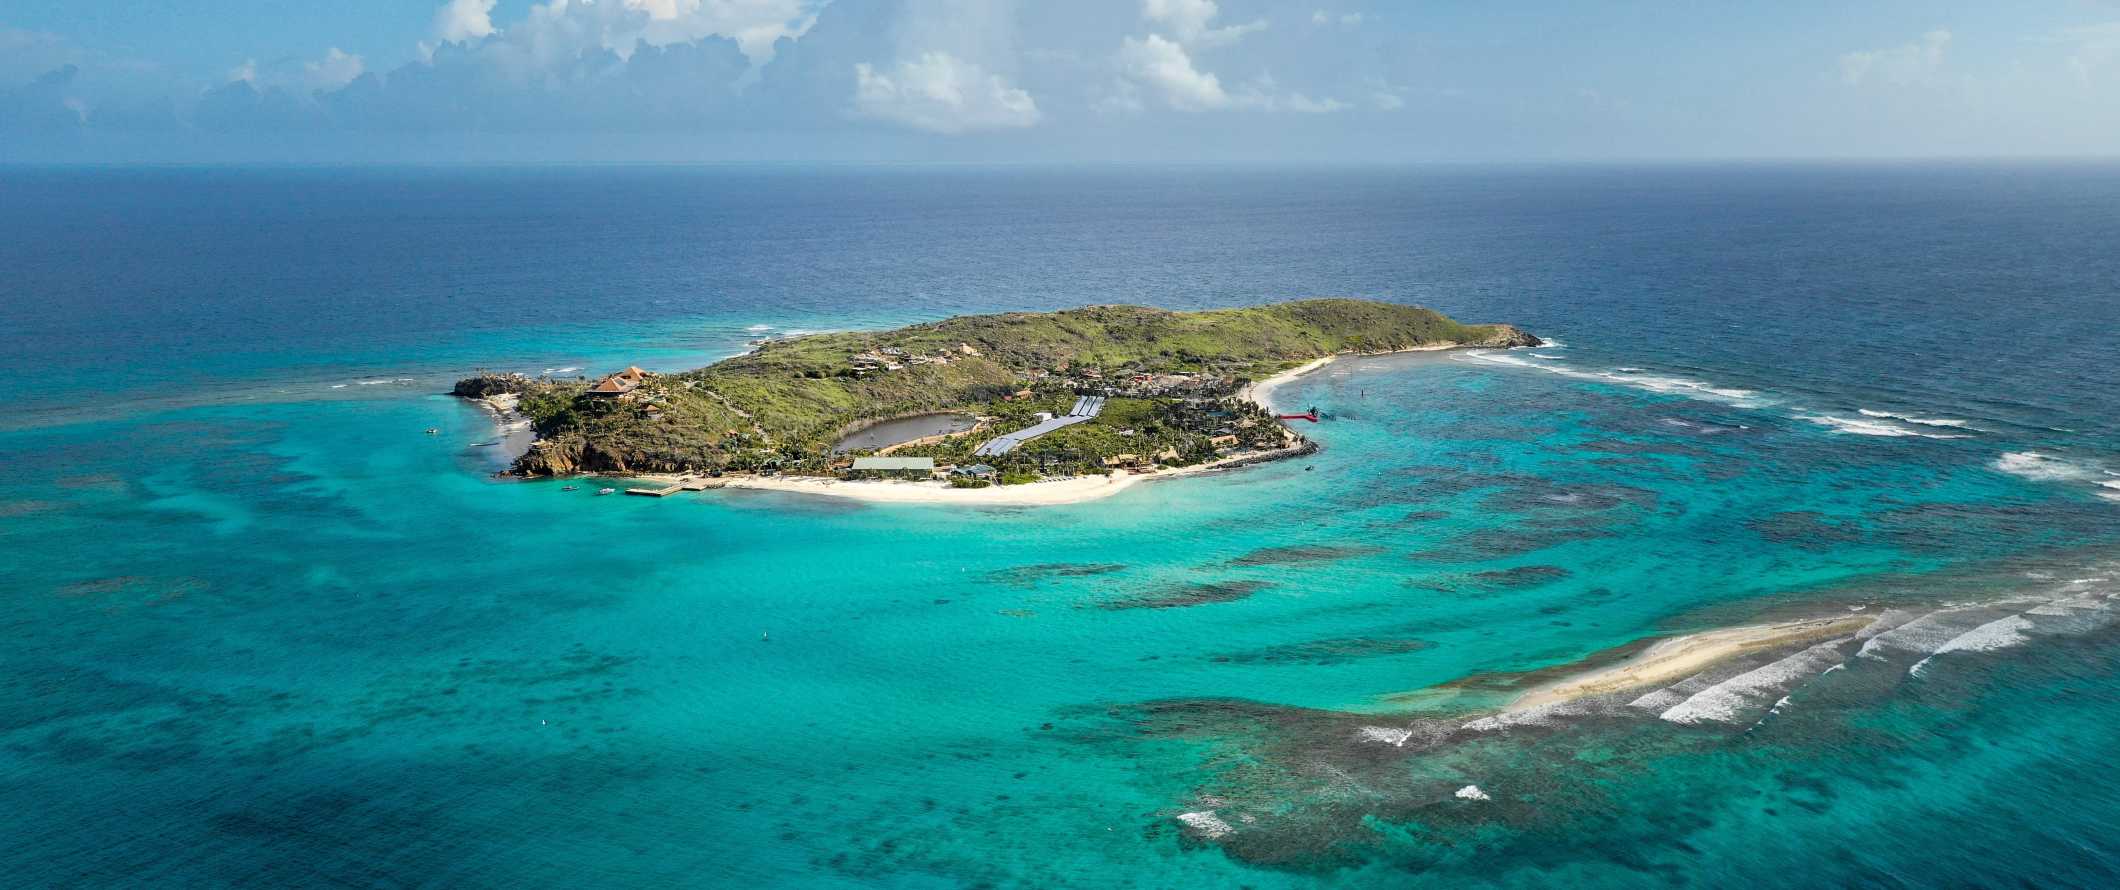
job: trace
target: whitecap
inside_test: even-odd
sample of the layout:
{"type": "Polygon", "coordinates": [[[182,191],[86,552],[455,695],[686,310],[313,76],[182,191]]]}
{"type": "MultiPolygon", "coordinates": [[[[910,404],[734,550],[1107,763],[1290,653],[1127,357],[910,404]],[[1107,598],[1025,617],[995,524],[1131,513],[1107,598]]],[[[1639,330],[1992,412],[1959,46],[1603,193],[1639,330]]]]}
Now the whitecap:
{"type": "Polygon", "coordinates": [[[1968,428],[1969,421],[1951,418],[1927,418],[1905,414],[1862,408],[1857,412],[1868,417],[1883,419],[1897,420],[1920,425],[1957,428],[1968,428]]]}
{"type": "Polygon", "coordinates": [[[2003,453],[1991,466],[2002,472],[2037,481],[2093,481],[2097,471],[2044,453],[2032,451],[2003,453]]]}
{"type": "Polygon", "coordinates": [[[1540,370],[1576,379],[1625,385],[1657,392],[1726,403],[1749,404],[1759,395],[1750,390],[1718,386],[1701,381],[1678,377],[1641,374],[1638,368],[1604,372],[1583,371],[1568,367],[1530,361],[1511,355],[1482,350],[1473,350],[1463,354],[1466,359],[1540,370]]]}
{"type": "Polygon", "coordinates": [[[1454,797],[1465,800],[1478,801],[1488,801],[1492,798],[1476,785],[1469,784],[1455,791],[1454,797]]]}
{"type": "Polygon", "coordinates": [[[1846,637],[1818,644],[1778,660],[1719,682],[1663,710],[1658,716],[1665,721],[1689,725],[1707,722],[1732,722],[1745,710],[1762,704],[1769,695],[1781,696],[1781,703],[1786,703],[1785,693],[1797,681],[1819,676],[1843,661],[1842,647],[1854,638],[1846,637]]]}
{"type": "Polygon", "coordinates": [[[746,327],[744,331],[755,333],[773,330],[773,326],[766,324],[754,324],[746,327]]]}
{"type": "Polygon", "coordinates": [[[1822,414],[1800,414],[1798,419],[1830,427],[1836,432],[1868,436],[1891,437],[1917,437],[1935,439],[1967,439],[1967,435],[1931,433],[1910,429],[1895,423],[1822,414]]]}
{"type": "Polygon", "coordinates": [[[1936,657],[1955,651],[1986,652],[2019,645],[2030,638],[2024,633],[2035,625],[2022,615],[2011,615],[1978,626],[1951,639],[1908,669],[1911,676],[1921,676],[1922,672],[1936,657]]]}
{"type": "Polygon", "coordinates": [[[1917,652],[1925,656],[1932,654],[1950,641],[1993,618],[1995,609],[1974,607],[1937,610],[1898,625],[1868,638],[1857,653],[1858,657],[1883,660],[1889,651],[1917,652]]]}

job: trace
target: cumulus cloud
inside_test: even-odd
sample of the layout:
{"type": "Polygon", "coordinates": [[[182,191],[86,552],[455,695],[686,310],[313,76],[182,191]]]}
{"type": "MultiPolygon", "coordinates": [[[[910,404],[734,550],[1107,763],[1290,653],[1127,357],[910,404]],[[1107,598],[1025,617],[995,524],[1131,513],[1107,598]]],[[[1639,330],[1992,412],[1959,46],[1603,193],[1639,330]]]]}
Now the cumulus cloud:
{"type": "Polygon", "coordinates": [[[1843,82],[1854,87],[1873,81],[1899,86],[1931,83],[1942,67],[1952,36],[1950,31],[1939,29],[1928,32],[1915,41],[1897,47],[1846,53],[1839,58],[1839,66],[1843,82]]]}
{"type": "Polygon", "coordinates": [[[953,134],[976,130],[1027,127],[1038,122],[1040,114],[1032,95],[976,64],[934,50],[909,61],[901,61],[890,72],[879,72],[869,63],[856,64],[855,110],[861,116],[894,122],[937,133],[953,134]]]}
{"type": "Polygon", "coordinates": [[[1170,107],[1184,111],[1202,111],[1226,108],[1235,104],[1215,74],[1198,70],[1183,45],[1156,34],[1150,34],[1143,38],[1124,37],[1118,59],[1123,76],[1130,81],[1153,89],[1170,107]]]}
{"type": "Polygon", "coordinates": [[[1212,22],[1220,14],[1216,0],[1142,0],[1142,19],[1166,27],[1179,43],[1190,46],[1210,47],[1234,43],[1247,34],[1265,30],[1269,25],[1262,19],[1236,25],[1212,28],[1212,22]]]}
{"type": "Polygon", "coordinates": [[[1099,110],[1132,112],[1143,110],[1142,92],[1151,93],[1172,110],[1198,112],[1239,109],[1270,112],[1329,113],[1349,109],[1349,104],[1330,97],[1316,98],[1297,91],[1283,91],[1269,74],[1259,74],[1235,90],[1226,89],[1218,75],[1198,67],[1184,45],[1154,33],[1141,38],[1124,37],[1117,59],[1120,72],[1119,88],[1099,102],[1099,110]]]}
{"type": "Polygon", "coordinates": [[[497,0],[450,0],[435,13],[432,30],[436,38],[448,42],[459,42],[486,37],[496,31],[490,16],[497,0]]]}

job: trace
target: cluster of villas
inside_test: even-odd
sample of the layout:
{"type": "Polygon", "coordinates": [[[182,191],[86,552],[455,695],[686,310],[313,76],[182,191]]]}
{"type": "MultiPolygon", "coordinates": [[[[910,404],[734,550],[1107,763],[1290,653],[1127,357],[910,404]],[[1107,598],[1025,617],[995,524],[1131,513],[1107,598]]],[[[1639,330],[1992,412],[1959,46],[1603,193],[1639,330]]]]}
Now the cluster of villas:
{"type": "MultiPolygon", "coordinates": [[[[947,365],[953,360],[952,350],[947,350],[931,355],[910,354],[906,350],[896,347],[884,347],[850,356],[848,371],[857,377],[875,373],[901,370],[908,365],[938,364],[947,365]]],[[[967,357],[980,355],[977,349],[968,344],[962,343],[954,350],[955,357],[967,357]]]]}

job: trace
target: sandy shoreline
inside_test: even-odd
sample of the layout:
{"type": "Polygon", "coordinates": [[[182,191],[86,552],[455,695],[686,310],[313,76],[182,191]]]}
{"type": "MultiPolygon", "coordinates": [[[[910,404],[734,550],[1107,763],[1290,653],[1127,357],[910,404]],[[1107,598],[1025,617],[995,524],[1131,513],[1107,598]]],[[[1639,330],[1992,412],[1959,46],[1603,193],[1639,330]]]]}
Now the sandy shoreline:
{"type": "Polygon", "coordinates": [[[1871,622],[1875,615],[1797,620],[1703,631],[1662,640],[1624,662],[1579,674],[1529,689],[1506,706],[1503,713],[1516,713],[1585,697],[1674,682],[1725,660],[1760,650],[1790,647],[1856,631],[1871,622]]]}
{"type": "MultiPolygon", "coordinates": [[[[1118,471],[1109,476],[1087,476],[1006,486],[995,485],[984,488],[954,488],[944,481],[850,480],[823,477],[766,477],[734,476],[725,478],[721,487],[852,498],[871,502],[979,506],[1037,506],[1081,503],[1109,497],[1144,482],[1181,477],[1308,454],[1315,445],[1300,445],[1279,450],[1242,452],[1196,466],[1160,470],[1142,475],[1118,471]]],[[[1238,395],[1273,413],[1272,397],[1279,388],[1342,358],[1339,354],[1325,356],[1251,383],[1240,390],[1238,395]]],[[[1388,352],[1352,354],[1360,356],[1388,355],[1397,352],[1426,352],[1462,348],[1457,344],[1441,344],[1388,352]]],[[[631,478],[672,483],[683,477],[673,475],[645,474],[631,478]]]]}
{"type": "MultiPolygon", "coordinates": [[[[955,488],[945,481],[850,480],[802,476],[760,477],[735,476],[724,478],[724,488],[775,491],[851,498],[880,503],[945,504],[975,506],[1037,506],[1079,503],[1110,497],[1140,483],[1200,474],[1246,464],[1296,456],[1307,452],[1300,446],[1281,450],[1237,453],[1212,462],[1142,474],[1115,472],[1109,476],[1086,476],[1008,486],[994,485],[983,488],[955,488]]],[[[680,477],[649,476],[640,478],[673,481],[680,477]]]]}
{"type": "MultiPolygon", "coordinates": [[[[954,488],[942,481],[848,480],[819,477],[727,477],[725,488],[776,491],[851,498],[880,503],[947,504],[973,506],[1038,506],[1080,503],[1110,497],[1144,482],[1183,477],[1231,467],[1307,454],[1305,446],[1275,450],[1244,452],[1195,466],[1159,470],[1145,475],[1119,471],[1107,476],[1087,476],[1006,486],[996,485],[983,488],[954,488]]],[[[1270,399],[1275,389],[1337,360],[1337,355],[1323,357],[1247,385],[1239,395],[1271,411],[1270,399]]]]}

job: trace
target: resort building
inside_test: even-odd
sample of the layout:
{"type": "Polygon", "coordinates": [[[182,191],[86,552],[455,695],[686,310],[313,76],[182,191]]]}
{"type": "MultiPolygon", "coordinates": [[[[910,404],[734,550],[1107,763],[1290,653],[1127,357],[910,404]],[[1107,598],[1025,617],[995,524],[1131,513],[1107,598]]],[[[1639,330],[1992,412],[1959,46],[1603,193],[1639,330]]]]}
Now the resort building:
{"type": "Polygon", "coordinates": [[[936,468],[933,457],[856,457],[848,471],[855,476],[887,476],[905,478],[932,478],[936,468]]]}
{"type": "Polygon", "coordinates": [[[589,395],[608,398],[619,398],[630,394],[646,380],[648,373],[637,367],[629,366],[626,370],[606,377],[589,390],[589,395]]]}

